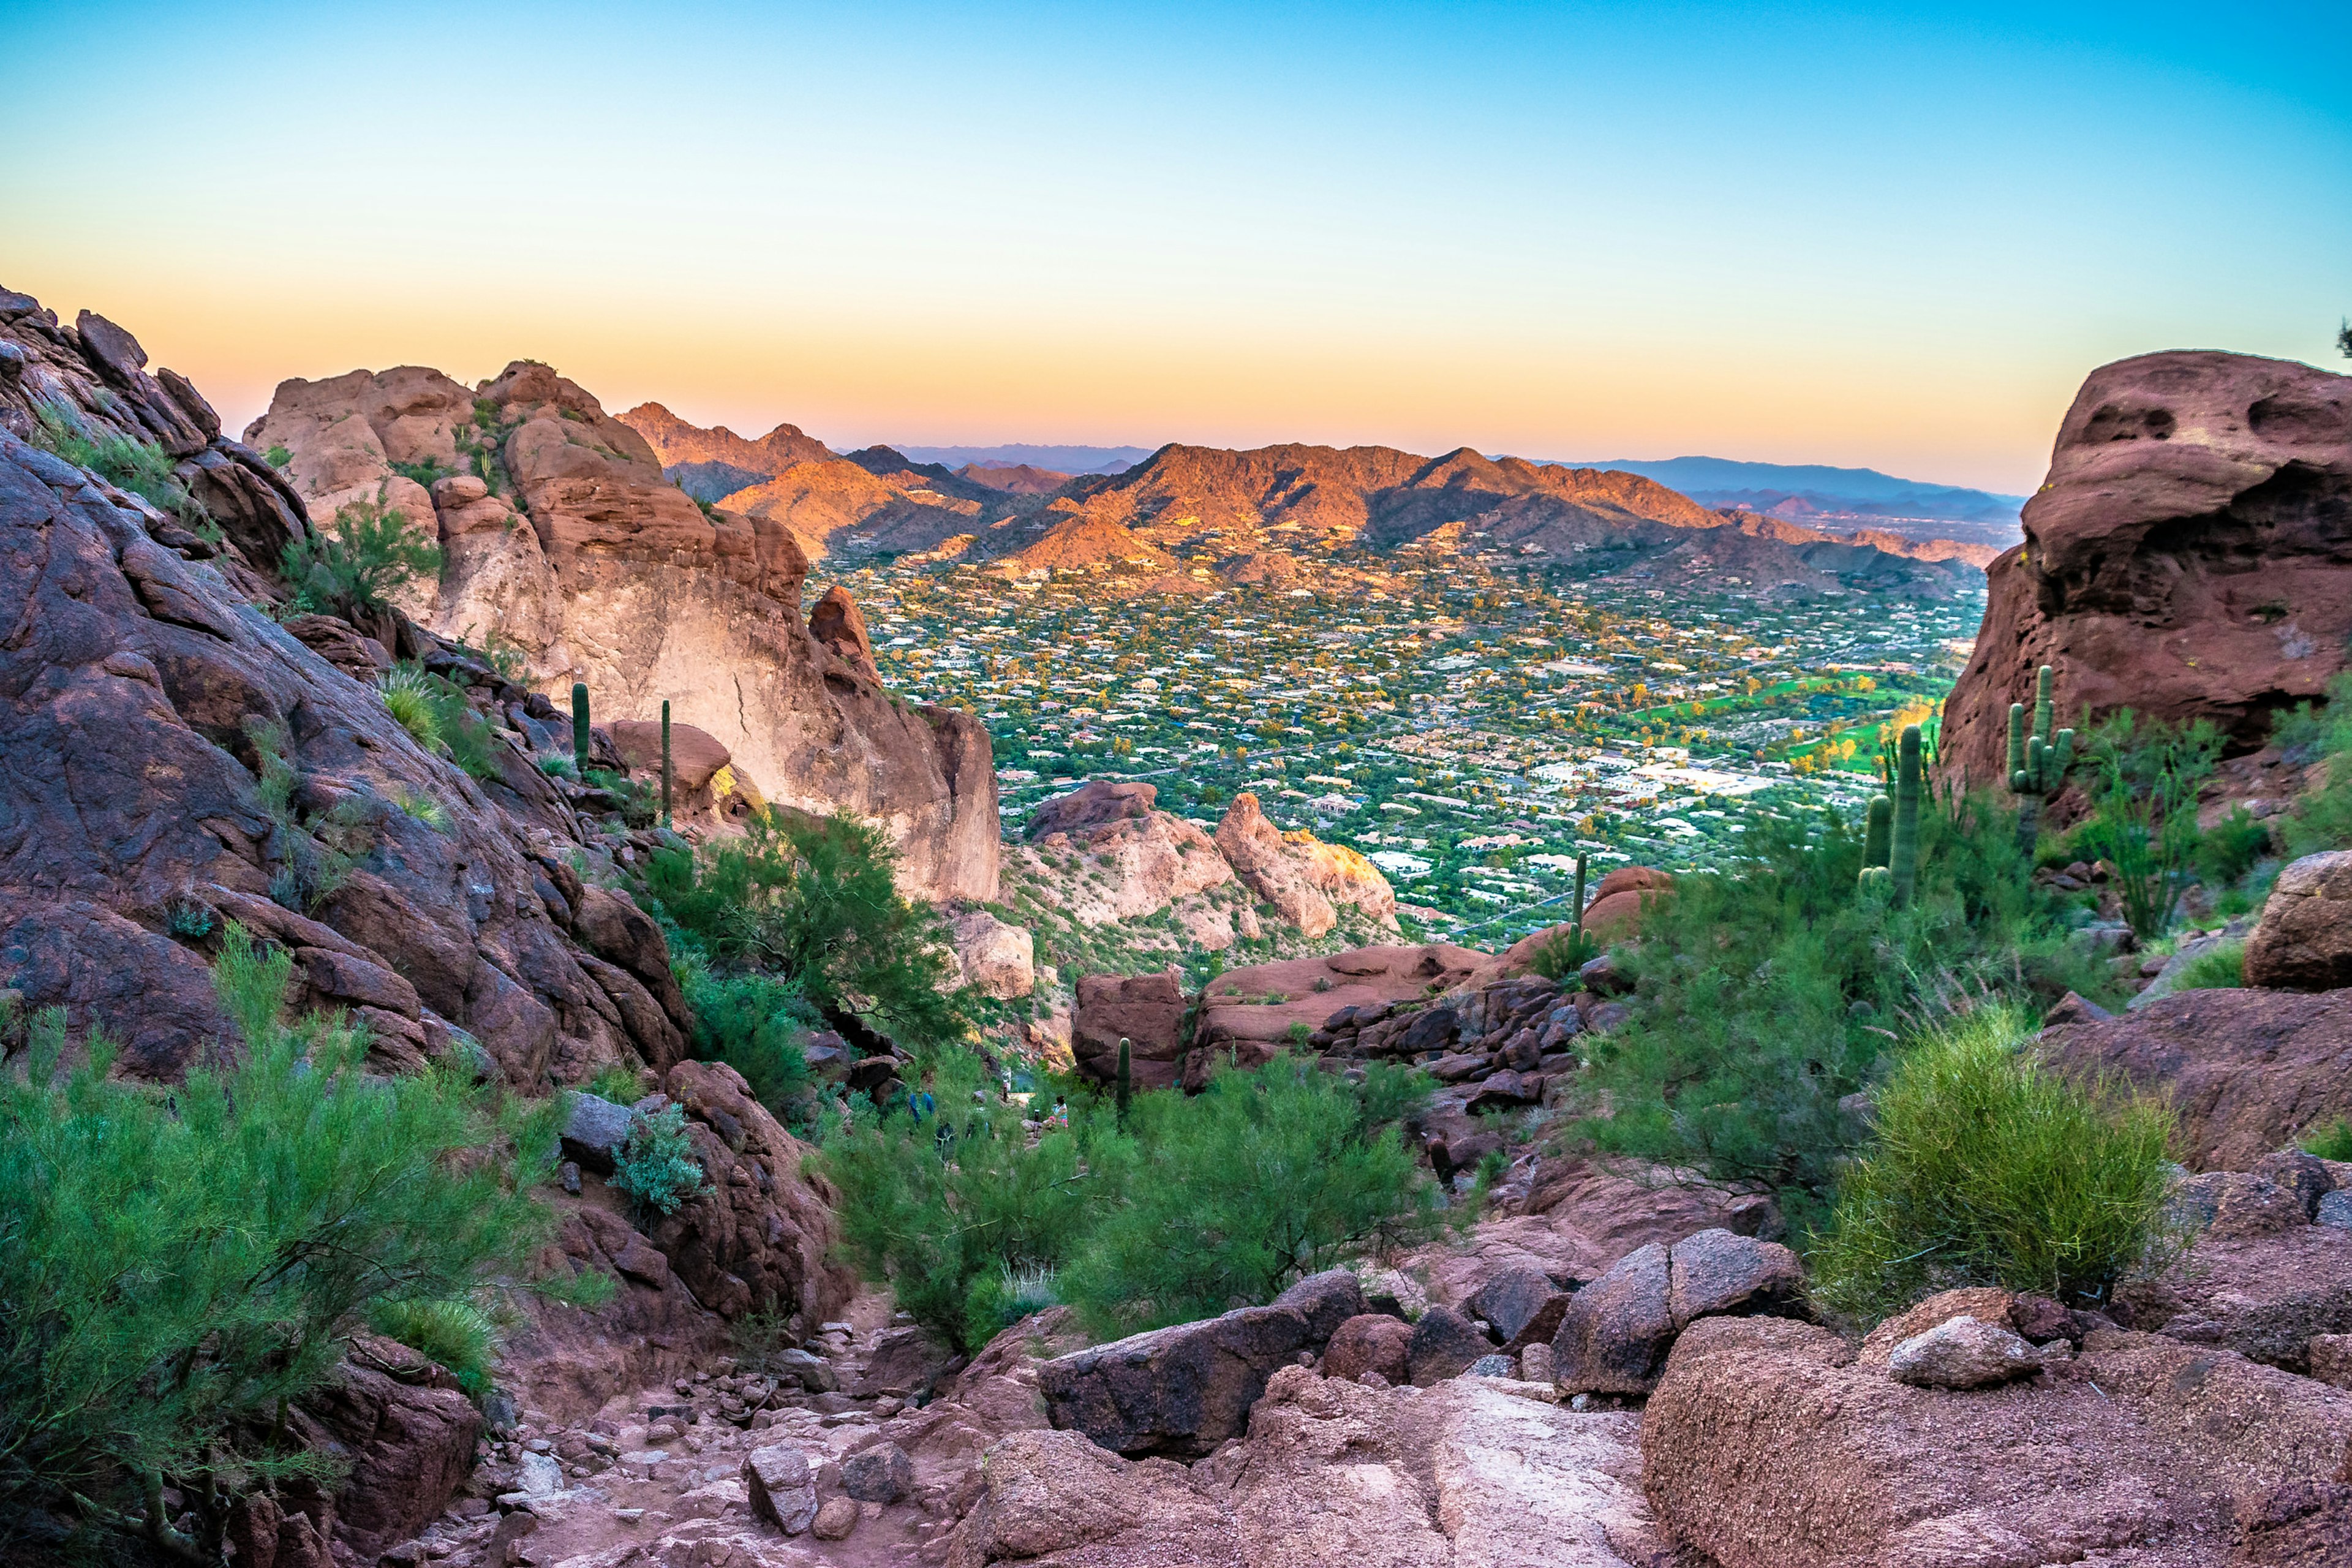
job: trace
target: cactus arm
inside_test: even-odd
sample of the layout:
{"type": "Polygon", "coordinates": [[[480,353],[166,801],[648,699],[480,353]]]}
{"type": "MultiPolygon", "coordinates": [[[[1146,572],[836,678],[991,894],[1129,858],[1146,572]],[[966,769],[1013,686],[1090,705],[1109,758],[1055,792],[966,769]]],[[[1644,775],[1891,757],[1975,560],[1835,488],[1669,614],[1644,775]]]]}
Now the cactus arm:
{"type": "Polygon", "coordinates": [[[591,729],[588,689],[584,683],[575,682],[572,688],[572,699],[573,738],[576,768],[583,779],[588,770],[591,748],[591,729]]]}
{"type": "Polygon", "coordinates": [[[1886,867],[1890,851],[1893,803],[1887,795],[1882,794],[1873,797],[1869,804],[1865,822],[1864,863],[1867,868],[1878,868],[1886,867]]]}
{"type": "Polygon", "coordinates": [[[673,768],[672,764],[670,702],[665,699],[661,710],[661,784],[662,826],[666,829],[671,826],[673,768]]]}
{"type": "Polygon", "coordinates": [[[2025,708],[2022,703],[2013,703],[2009,707],[2007,749],[2007,771],[2014,780],[2026,767],[2026,749],[2025,708]]]}
{"type": "Polygon", "coordinates": [[[1906,726],[1900,740],[1897,784],[1890,837],[1891,900],[1898,907],[1908,906],[1916,889],[1922,794],[1921,742],[1917,726],[1906,726]]]}

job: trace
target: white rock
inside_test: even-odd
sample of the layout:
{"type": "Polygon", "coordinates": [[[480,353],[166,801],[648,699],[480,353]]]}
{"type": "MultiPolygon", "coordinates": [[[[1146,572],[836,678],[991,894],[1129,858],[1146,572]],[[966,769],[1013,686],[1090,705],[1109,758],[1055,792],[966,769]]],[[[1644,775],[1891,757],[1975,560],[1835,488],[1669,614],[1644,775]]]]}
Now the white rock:
{"type": "Polygon", "coordinates": [[[561,1462],[547,1455],[526,1452],[518,1462],[518,1490],[530,1497],[545,1497],[563,1489],[564,1481],[561,1462]]]}
{"type": "Polygon", "coordinates": [[[1896,1380],[1916,1386],[1958,1390],[1996,1384],[2040,1371],[2044,1363],[2043,1353],[2012,1331],[1969,1316],[1958,1316],[1897,1344],[1889,1354],[1889,1372],[1896,1380]]]}

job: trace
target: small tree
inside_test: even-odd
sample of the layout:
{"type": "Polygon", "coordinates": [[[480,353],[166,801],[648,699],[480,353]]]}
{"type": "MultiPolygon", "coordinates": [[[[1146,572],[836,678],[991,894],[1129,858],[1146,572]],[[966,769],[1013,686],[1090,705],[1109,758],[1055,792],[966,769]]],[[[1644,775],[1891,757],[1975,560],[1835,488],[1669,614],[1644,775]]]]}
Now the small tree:
{"type": "Polygon", "coordinates": [[[412,532],[402,510],[362,501],[348,504],[339,510],[330,531],[317,528],[289,543],[281,558],[281,570],[293,590],[289,607],[299,612],[376,616],[387,611],[386,596],[420,575],[437,575],[443,558],[438,543],[412,532]]]}

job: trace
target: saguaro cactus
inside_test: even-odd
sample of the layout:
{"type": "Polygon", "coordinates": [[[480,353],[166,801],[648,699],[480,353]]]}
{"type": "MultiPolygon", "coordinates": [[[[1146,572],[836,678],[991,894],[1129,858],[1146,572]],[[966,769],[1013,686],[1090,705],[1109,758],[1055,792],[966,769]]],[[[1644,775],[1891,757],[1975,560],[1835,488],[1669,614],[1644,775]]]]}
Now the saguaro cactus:
{"type": "Polygon", "coordinates": [[[1920,819],[1924,799],[1921,731],[1917,726],[1906,726],[1900,740],[1895,795],[1894,798],[1889,839],[1890,900],[1898,908],[1908,905],[1915,890],[1917,868],[1920,819]]]}
{"type": "Polygon", "coordinates": [[[1131,1046],[1129,1038],[1122,1037],[1118,1043],[1115,1092],[1116,1111],[1118,1125],[1124,1128],[1128,1121],[1132,1096],[1131,1062],[1131,1046]]]}
{"type": "Polygon", "coordinates": [[[1889,796],[1883,794],[1872,797],[1867,809],[1864,851],[1865,868],[1882,868],[1887,866],[1890,853],[1893,805],[1889,796]]]}
{"type": "Polygon", "coordinates": [[[589,768],[591,749],[591,729],[589,692],[584,683],[574,682],[572,694],[572,705],[574,758],[577,770],[583,779],[589,768]]]}
{"type": "Polygon", "coordinates": [[[673,767],[672,763],[670,702],[665,699],[661,707],[661,782],[662,826],[666,829],[671,826],[673,767]]]}
{"type": "Polygon", "coordinates": [[[2011,788],[2019,798],[2017,842],[2021,854],[2031,858],[2036,847],[2042,800],[2063,787],[2064,777],[2074,760],[2075,732],[2071,728],[2051,734],[2054,723],[2053,669],[2045,664],[2038,671],[2031,730],[2024,704],[2014,703],[2010,707],[2007,750],[2011,788]]]}

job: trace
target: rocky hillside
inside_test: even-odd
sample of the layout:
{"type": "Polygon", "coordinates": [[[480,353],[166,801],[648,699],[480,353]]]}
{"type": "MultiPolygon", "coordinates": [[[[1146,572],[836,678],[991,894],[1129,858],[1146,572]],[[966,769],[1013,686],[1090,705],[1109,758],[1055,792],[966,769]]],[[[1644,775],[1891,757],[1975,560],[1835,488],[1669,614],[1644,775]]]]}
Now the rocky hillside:
{"type": "MultiPolygon", "coordinates": [[[[523,361],[474,389],[417,366],[280,384],[268,412],[246,433],[252,448],[286,454],[285,476],[317,521],[356,501],[383,505],[435,528],[445,552],[440,583],[405,605],[427,629],[513,653],[522,684],[566,701],[573,682],[585,682],[599,718],[652,721],[667,700],[678,719],[715,736],[777,802],[818,812],[846,808],[888,825],[910,889],[933,898],[993,896],[997,871],[996,787],[985,730],[960,711],[899,705],[862,664],[812,637],[800,611],[809,557],[770,507],[704,508],[670,482],[648,441],[549,367],[523,361]]],[[[864,469],[831,458],[790,471],[843,470],[879,490],[864,469]]]]}
{"type": "Polygon", "coordinates": [[[2126,707],[2163,721],[2209,720],[2223,729],[2235,752],[2261,748],[2278,712],[2321,693],[2346,664],[2352,626],[2352,380],[2296,363],[2217,353],[2167,353],[2126,360],[2093,372],[2062,423],[2047,479],[2023,512],[2026,541],[1990,564],[1987,611],[1975,653],[1946,705],[1947,763],[1968,786],[2005,783],[2004,718],[2011,702],[2032,702],[2037,667],[2054,666],[2058,700],[2070,722],[2085,706],[2095,719],[2126,707]]]}

